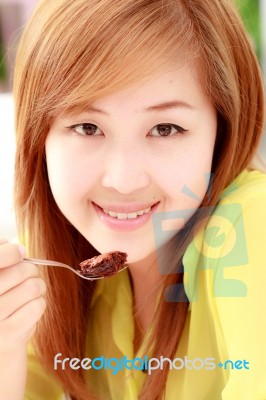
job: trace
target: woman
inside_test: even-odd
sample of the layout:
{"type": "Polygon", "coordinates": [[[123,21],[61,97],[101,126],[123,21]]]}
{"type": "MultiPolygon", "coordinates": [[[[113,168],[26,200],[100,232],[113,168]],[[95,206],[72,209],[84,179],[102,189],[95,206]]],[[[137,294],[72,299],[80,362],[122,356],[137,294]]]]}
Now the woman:
{"type": "MultiPolygon", "coordinates": [[[[16,246],[5,243],[0,247],[3,279],[2,300],[8,303],[7,291],[13,300],[1,317],[0,335],[15,360],[9,370],[18,369],[19,386],[13,390],[8,372],[3,378],[3,392],[13,400],[25,393],[26,399],[60,399],[63,391],[78,400],[93,398],[130,399],[211,399],[259,399],[266,395],[261,347],[266,333],[265,320],[254,310],[263,309],[266,299],[260,291],[265,274],[263,253],[265,210],[265,174],[250,167],[261,137],[264,113],[262,82],[259,67],[238,15],[230,1],[107,1],[40,1],[22,37],[16,63],[14,92],[17,112],[16,207],[21,235],[31,257],[53,259],[75,266],[82,260],[104,252],[120,250],[128,254],[128,269],[109,279],[90,284],[65,271],[49,267],[38,278],[38,270],[23,262],[16,246]],[[95,362],[94,368],[86,369],[71,360],[88,358],[102,362],[101,357],[114,360],[105,367],[95,362]],[[10,277],[13,270],[27,271],[15,284],[10,277]],[[133,365],[132,359],[146,356],[150,363],[133,365]],[[28,367],[25,358],[26,343],[30,338],[28,367]],[[19,308],[24,309],[24,319],[16,318],[19,308]],[[10,336],[10,325],[16,332],[16,338],[10,336]],[[125,363],[118,369],[116,361],[122,359],[125,363]],[[32,314],[30,304],[35,304],[37,310],[32,314]],[[38,320],[38,330],[32,336],[38,320]]],[[[2,348],[2,363],[7,360],[2,348]]]]}

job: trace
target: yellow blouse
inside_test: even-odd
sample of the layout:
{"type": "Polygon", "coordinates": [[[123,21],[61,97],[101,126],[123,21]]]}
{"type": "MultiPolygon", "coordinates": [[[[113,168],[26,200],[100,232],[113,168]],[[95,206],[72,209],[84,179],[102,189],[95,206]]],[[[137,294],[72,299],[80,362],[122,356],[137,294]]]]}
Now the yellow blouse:
{"type": "MultiPolygon", "coordinates": [[[[171,369],[168,374],[166,389],[166,400],[266,400],[266,208],[266,173],[244,170],[223,193],[219,202],[205,228],[196,235],[188,247],[183,257],[185,290],[190,303],[185,328],[176,355],[179,360],[175,363],[178,369],[171,369]],[[182,361],[188,359],[188,368],[180,368],[182,361]]],[[[133,347],[134,335],[134,325],[131,287],[128,272],[126,270],[109,279],[98,281],[92,304],[92,317],[88,329],[91,338],[87,345],[88,352],[85,356],[90,358],[101,357],[122,359],[125,355],[130,360],[141,355],[134,355],[133,347]]],[[[112,369],[92,370],[85,371],[97,394],[99,399],[124,400],[137,400],[143,382],[147,374],[139,370],[124,369],[115,374],[112,369]]],[[[28,375],[25,400],[60,400],[64,398],[63,391],[58,383],[44,372],[35,356],[33,348],[29,344],[28,375]]]]}

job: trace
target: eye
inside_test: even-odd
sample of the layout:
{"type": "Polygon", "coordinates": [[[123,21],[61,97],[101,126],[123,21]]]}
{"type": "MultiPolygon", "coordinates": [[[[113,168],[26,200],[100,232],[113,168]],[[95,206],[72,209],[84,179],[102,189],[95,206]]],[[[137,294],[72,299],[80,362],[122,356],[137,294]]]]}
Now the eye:
{"type": "Polygon", "coordinates": [[[182,134],[188,131],[180,126],[173,124],[159,124],[152,128],[153,129],[149,132],[153,132],[154,133],[148,136],[162,137],[169,136],[174,136],[180,133],[182,134]]]}
{"type": "Polygon", "coordinates": [[[101,135],[101,131],[100,130],[96,125],[89,123],[81,123],[83,124],[78,124],[70,126],[67,128],[75,132],[76,134],[86,136],[97,136],[101,135]]]}

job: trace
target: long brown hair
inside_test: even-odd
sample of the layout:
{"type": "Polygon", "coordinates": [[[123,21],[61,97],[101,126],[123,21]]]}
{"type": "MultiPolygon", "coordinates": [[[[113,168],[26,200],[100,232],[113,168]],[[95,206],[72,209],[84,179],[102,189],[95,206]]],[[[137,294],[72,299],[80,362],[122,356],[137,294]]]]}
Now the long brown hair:
{"type": "MultiPolygon", "coordinates": [[[[84,258],[99,254],[64,217],[55,203],[49,185],[45,160],[44,143],[54,116],[66,111],[83,110],[86,105],[101,97],[118,91],[147,77],[166,63],[182,63],[181,55],[197,60],[203,87],[217,109],[218,129],[212,168],[213,176],[212,191],[204,197],[200,209],[210,204],[215,205],[223,189],[244,169],[250,165],[261,138],[263,122],[263,86],[259,67],[251,45],[232,2],[228,0],[58,0],[41,0],[23,34],[18,51],[14,79],[17,143],[15,186],[15,199],[18,224],[21,235],[27,234],[27,243],[30,256],[59,260],[74,265],[84,258]]],[[[53,356],[60,351],[63,358],[72,355],[81,359],[85,351],[85,337],[90,299],[95,285],[88,285],[75,278],[73,274],[50,268],[44,272],[47,283],[47,310],[39,324],[35,339],[36,348],[42,363],[60,380],[65,390],[78,400],[87,400],[94,397],[89,395],[81,370],[74,375],[72,370],[53,371],[53,356]]],[[[153,356],[173,357],[181,337],[188,306],[188,302],[167,302],[162,299],[153,322],[153,356]]],[[[171,243],[171,252],[167,261],[170,265],[169,271],[177,271],[165,276],[165,287],[182,281],[181,258],[190,241],[199,217],[197,212],[171,243]]],[[[163,396],[168,371],[157,370],[146,379],[140,399],[157,399],[163,396]]]]}

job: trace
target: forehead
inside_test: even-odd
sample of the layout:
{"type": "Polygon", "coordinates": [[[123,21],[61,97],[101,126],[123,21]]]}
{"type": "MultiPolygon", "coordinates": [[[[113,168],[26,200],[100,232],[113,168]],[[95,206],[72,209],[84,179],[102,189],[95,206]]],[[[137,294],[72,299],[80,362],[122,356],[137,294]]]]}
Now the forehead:
{"type": "Polygon", "coordinates": [[[63,92],[53,97],[57,100],[50,117],[56,118],[56,116],[75,115],[88,110],[88,107],[101,108],[121,108],[121,110],[134,109],[138,113],[142,109],[151,105],[165,101],[171,101],[183,97],[192,99],[196,96],[201,98],[196,100],[200,102],[205,95],[205,88],[203,85],[201,59],[196,56],[192,56],[185,51],[180,51],[179,55],[176,60],[165,60],[159,64],[146,65],[143,71],[141,62],[133,76],[127,72],[127,79],[118,73],[113,84],[101,85],[101,88],[97,87],[96,82],[92,83],[91,79],[86,79],[86,71],[83,71],[84,75],[83,83],[76,86],[69,87],[68,93],[63,98],[63,92]]]}
{"type": "Polygon", "coordinates": [[[199,102],[206,101],[207,97],[200,81],[198,68],[196,63],[186,62],[182,66],[170,65],[161,68],[151,75],[124,89],[95,100],[92,105],[87,104],[87,110],[96,114],[108,115],[108,112],[119,108],[122,112],[126,112],[130,109],[139,114],[145,111],[160,111],[164,108],[162,106],[158,107],[156,104],[164,102],[177,102],[172,105],[181,108],[194,108],[193,104],[198,105],[199,102]]]}

